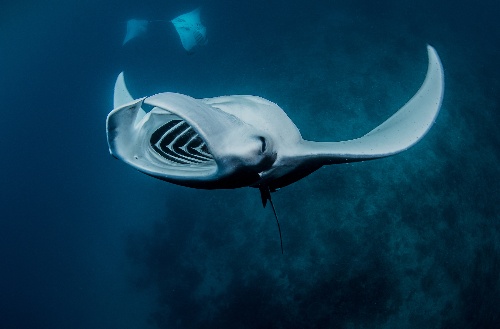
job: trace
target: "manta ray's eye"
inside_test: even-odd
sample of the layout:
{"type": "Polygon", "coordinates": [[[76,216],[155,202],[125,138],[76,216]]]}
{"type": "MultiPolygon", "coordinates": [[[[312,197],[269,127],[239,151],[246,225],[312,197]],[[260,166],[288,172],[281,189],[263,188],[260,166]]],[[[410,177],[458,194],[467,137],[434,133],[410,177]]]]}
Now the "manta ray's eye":
{"type": "Polygon", "coordinates": [[[261,152],[264,153],[266,151],[267,147],[266,139],[264,137],[260,136],[259,139],[261,142],[262,143],[261,148],[261,152]]]}

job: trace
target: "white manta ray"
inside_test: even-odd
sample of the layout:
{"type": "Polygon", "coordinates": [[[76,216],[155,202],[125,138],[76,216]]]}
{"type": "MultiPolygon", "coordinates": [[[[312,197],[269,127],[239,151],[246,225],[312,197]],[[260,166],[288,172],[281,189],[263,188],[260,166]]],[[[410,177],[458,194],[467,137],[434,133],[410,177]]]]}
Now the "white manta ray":
{"type": "Polygon", "coordinates": [[[122,43],[122,45],[124,45],[131,40],[146,33],[148,28],[149,21],[145,20],[135,19],[131,19],[127,21],[127,28],[125,37],[122,43]]]}
{"type": "Polygon", "coordinates": [[[281,108],[272,102],[257,96],[235,95],[201,99],[174,93],[162,93],[134,100],[127,90],[122,72],[117,78],[114,94],[114,110],[107,116],[107,135],[110,153],[143,173],[174,184],[201,189],[224,189],[250,186],[260,189],[264,207],[268,199],[272,205],[270,193],[301,179],[325,165],[370,160],[390,156],[406,150],[420,140],[432,126],[441,106],[444,89],[444,78],[442,65],[435,49],[428,45],[428,69],[424,82],[418,91],[401,109],[380,125],[363,136],[352,140],[333,142],[317,142],[304,140],[295,125],[281,108]],[[142,103],[154,107],[147,113],[141,108],[142,103]]]}

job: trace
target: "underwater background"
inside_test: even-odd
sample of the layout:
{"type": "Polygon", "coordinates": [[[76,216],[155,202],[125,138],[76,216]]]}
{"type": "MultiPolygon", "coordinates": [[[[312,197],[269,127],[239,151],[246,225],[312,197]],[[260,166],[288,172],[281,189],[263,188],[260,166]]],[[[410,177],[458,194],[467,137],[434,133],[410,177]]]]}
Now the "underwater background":
{"type": "Polygon", "coordinates": [[[500,2],[492,0],[372,0],[311,0],[113,1],[11,0],[0,4],[0,183],[0,328],[497,328],[500,321],[500,139],[498,131],[500,120],[500,2]],[[189,189],[152,179],[108,155],[104,120],[112,108],[114,80],[124,70],[133,96],[140,97],[164,91],[180,92],[197,98],[233,94],[256,94],[279,104],[299,128],[305,140],[336,141],[359,137],[374,128],[401,107],[418,90],[427,69],[426,43],[434,46],[440,56],[445,70],[445,97],[436,123],[421,142],[399,155],[374,161],[325,167],[304,179],[273,194],[282,227],[284,254],[280,253],[279,238],[271,208],[263,209],[258,191],[252,188],[211,191],[189,189]],[[122,46],[127,19],[168,20],[199,7],[209,43],[188,56],[168,23],[155,25],[147,34],[122,46]]]}

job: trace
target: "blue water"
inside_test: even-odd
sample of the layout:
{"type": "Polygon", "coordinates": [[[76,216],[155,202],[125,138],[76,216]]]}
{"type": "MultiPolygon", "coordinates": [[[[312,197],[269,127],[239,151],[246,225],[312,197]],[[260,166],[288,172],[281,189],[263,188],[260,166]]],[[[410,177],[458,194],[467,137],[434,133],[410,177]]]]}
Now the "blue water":
{"type": "Polygon", "coordinates": [[[426,0],[263,1],[69,1],[50,0],[44,1],[11,1],[0,5],[0,94],[2,114],[0,118],[0,328],[488,328],[497,328],[500,321],[500,185],[498,124],[500,120],[500,34],[498,1],[426,0]],[[280,217],[285,253],[281,255],[277,230],[271,210],[261,206],[258,191],[251,189],[208,191],[190,189],[161,182],[140,173],[108,155],[104,120],[111,109],[114,80],[125,69],[131,91],[138,97],[162,91],[181,92],[198,98],[240,93],[262,96],[280,105],[309,140],[332,141],[359,137],[385,120],[413,95],[424,78],[427,62],[425,44],[432,44],[440,55],[445,71],[446,86],[442,110],[429,134],[413,148],[394,157],[368,162],[327,167],[272,195],[280,217]],[[210,42],[191,56],[184,53],[174,37],[159,26],[122,48],[127,19],[169,19],[200,6],[210,42]]]}

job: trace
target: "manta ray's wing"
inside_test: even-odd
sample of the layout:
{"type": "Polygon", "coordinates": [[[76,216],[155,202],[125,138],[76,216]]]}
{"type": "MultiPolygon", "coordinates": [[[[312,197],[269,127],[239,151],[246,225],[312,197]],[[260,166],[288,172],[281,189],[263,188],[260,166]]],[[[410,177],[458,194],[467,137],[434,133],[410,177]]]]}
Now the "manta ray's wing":
{"type": "Polygon", "coordinates": [[[183,14],[175,18],[171,21],[175,28],[180,38],[181,42],[183,46],[186,51],[190,52],[196,47],[201,45],[205,45],[208,41],[206,35],[206,30],[205,26],[201,23],[200,18],[200,7],[188,13],[183,14]]]}
{"type": "Polygon", "coordinates": [[[147,20],[131,19],[127,21],[127,28],[125,37],[123,41],[122,45],[124,45],[131,40],[147,32],[148,24],[149,23],[147,20]]]}
{"type": "Polygon", "coordinates": [[[444,89],[444,76],[441,62],[434,48],[427,45],[429,62],[426,77],[422,85],[416,94],[399,110],[392,116],[380,125],[362,137],[352,140],[337,142],[315,142],[305,141],[299,148],[300,157],[309,157],[317,163],[326,164],[353,162],[381,158],[399,153],[409,148],[420,140],[427,132],[433,124],[441,106],[444,89]]]}

